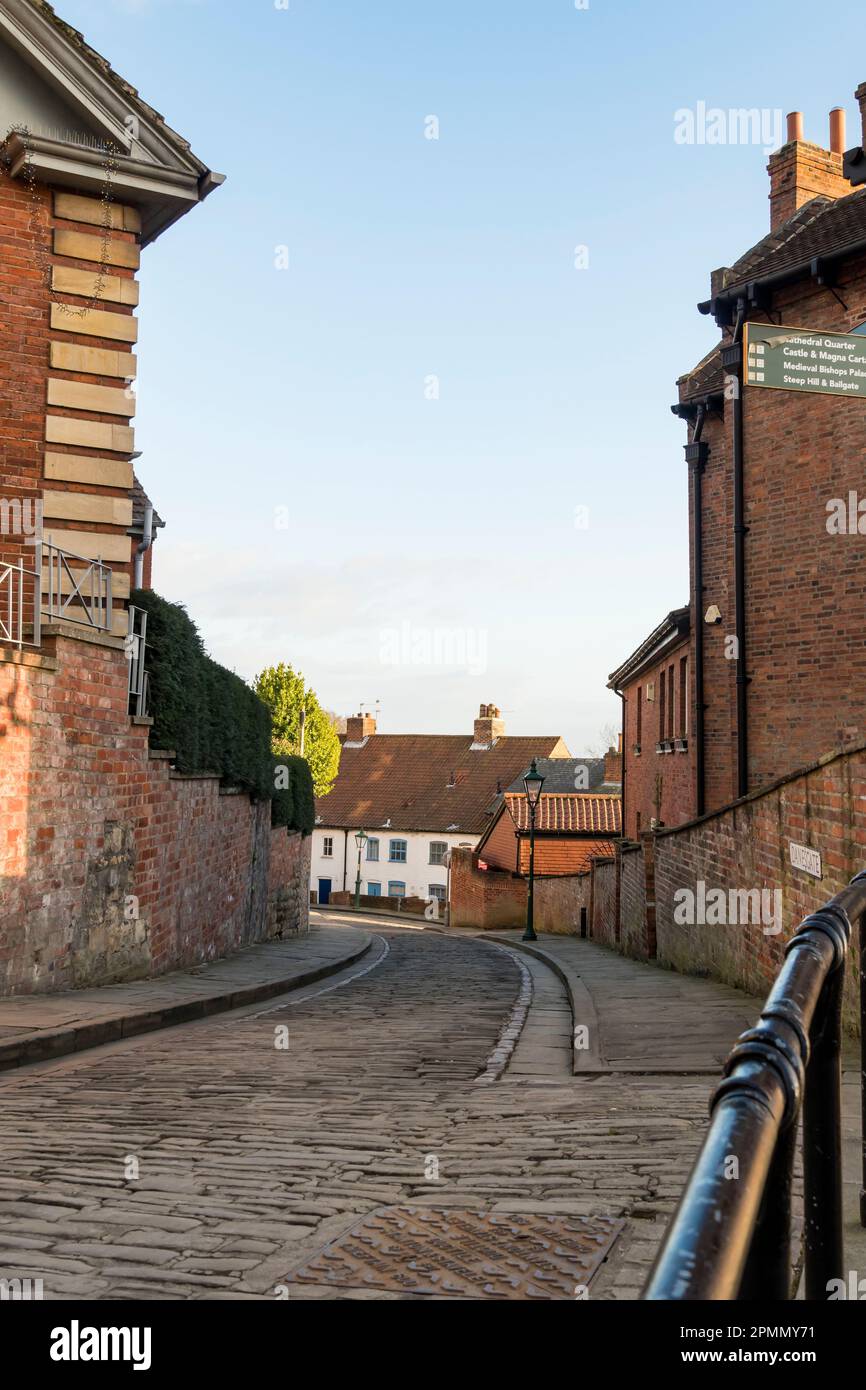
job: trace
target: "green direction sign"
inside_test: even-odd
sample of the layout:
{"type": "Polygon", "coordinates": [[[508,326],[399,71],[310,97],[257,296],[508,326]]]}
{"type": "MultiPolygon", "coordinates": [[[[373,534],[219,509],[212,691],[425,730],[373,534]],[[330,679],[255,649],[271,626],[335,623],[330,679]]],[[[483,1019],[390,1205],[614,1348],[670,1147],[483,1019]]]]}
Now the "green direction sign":
{"type": "Polygon", "coordinates": [[[866,397],[866,335],[826,333],[786,327],[749,323],[744,328],[745,385],[846,396],[866,397]]]}

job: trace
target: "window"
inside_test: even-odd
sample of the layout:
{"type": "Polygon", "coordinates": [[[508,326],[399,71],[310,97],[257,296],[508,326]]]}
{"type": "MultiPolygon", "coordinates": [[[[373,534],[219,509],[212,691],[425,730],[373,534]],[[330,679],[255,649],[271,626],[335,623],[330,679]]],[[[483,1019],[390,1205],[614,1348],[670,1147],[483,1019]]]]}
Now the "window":
{"type": "Polygon", "coordinates": [[[661,671],[659,679],[658,724],[658,741],[661,742],[665,739],[666,717],[666,712],[665,708],[666,702],[666,681],[664,671],[661,671]]]}
{"type": "Polygon", "coordinates": [[[643,689],[641,685],[637,688],[636,707],[636,744],[639,749],[642,741],[642,722],[643,700],[643,689]]]}
{"type": "Polygon", "coordinates": [[[680,658],[679,669],[679,737],[685,740],[688,730],[688,720],[687,716],[688,706],[688,692],[687,657],[680,658]]]}
{"type": "Polygon", "coordinates": [[[636,833],[639,838],[641,831],[641,813],[639,810],[636,814],[636,833]]]}
{"type": "Polygon", "coordinates": [[[388,897],[401,897],[405,896],[406,890],[405,882],[393,881],[389,881],[388,888],[388,897]]]}
{"type": "Polygon", "coordinates": [[[367,887],[367,894],[370,896],[381,896],[381,882],[368,882],[367,887]]]}
{"type": "Polygon", "coordinates": [[[674,667],[672,663],[668,669],[668,729],[667,736],[668,740],[672,740],[674,736],[674,667]]]}
{"type": "Polygon", "coordinates": [[[445,902],[445,886],[440,884],[432,884],[428,886],[428,898],[437,900],[441,902],[445,902]]]}
{"type": "Polygon", "coordinates": [[[407,859],[407,841],[400,839],[394,839],[390,841],[389,854],[389,860],[392,862],[400,862],[405,863],[407,859]]]}
{"type": "Polygon", "coordinates": [[[448,849],[447,842],[431,842],[429,848],[429,863],[432,865],[443,865],[448,849]]]}
{"type": "Polygon", "coordinates": [[[323,852],[322,850],[323,857],[333,857],[333,837],[329,836],[325,836],[323,840],[323,852]]]}
{"type": "Polygon", "coordinates": [[[372,862],[378,862],[379,858],[379,839],[371,837],[367,839],[366,850],[366,860],[372,862]]]}

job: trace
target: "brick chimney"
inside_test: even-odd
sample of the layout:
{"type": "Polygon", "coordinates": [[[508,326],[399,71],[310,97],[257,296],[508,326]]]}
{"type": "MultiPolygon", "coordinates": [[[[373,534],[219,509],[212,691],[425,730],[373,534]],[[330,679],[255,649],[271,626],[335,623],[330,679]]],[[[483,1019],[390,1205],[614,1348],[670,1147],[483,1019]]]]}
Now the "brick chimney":
{"type": "Polygon", "coordinates": [[[359,712],[357,715],[347,717],[346,724],[346,743],[359,743],[369,736],[375,735],[377,726],[375,716],[359,712]]]}
{"type": "Polygon", "coordinates": [[[479,716],[474,722],[474,744],[485,747],[491,747],[494,741],[505,734],[505,724],[501,717],[500,709],[492,704],[481,704],[479,712],[479,716]]]}
{"type": "Polygon", "coordinates": [[[604,783],[621,784],[622,774],[621,736],[619,750],[612,747],[607,750],[604,756],[604,783]]]}
{"type": "MultiPolygon", "coordinates": [[[[803,140],[803,116],[800,112],[789,113],[787,120],[787,143],[770,157],[768,168],[770,179],[771,229],[775,231],[808,201],[820,195],[836,198],[846,196],[852,192],[852,186],[843,174],[843,156],[845,144],[845,111],[841,108],[835,108],[830,114],[830,150],[803,140]]],[[[865,92],[861,110],[866,102],[866,84],[857,90],[865,92]]]]}

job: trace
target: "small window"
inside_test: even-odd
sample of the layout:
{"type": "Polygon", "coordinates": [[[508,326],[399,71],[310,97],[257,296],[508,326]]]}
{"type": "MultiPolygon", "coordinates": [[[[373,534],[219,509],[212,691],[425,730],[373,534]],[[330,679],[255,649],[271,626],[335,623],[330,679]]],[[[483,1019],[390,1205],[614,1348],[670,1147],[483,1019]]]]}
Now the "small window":
{"type": "Polygon", "coordinates": [[[669,740],[673,740],[674,734],[674,667],[672,663],[668,669],[668,731],[667,736],[669,740]]]}
{"type": "Polygon", "coordinates": [[[325,836],[323,840],[323,849],[322,851],[323,857],[333,857],[333,837],[325,836]]]}
{"type": "Polygon", "coordinates": [[[636,744],[639,749],[642,742],[642,726],[643,704],[643,690],[642,686],[638,686],[636,700],[636,744]]]}
{"type": "Polygon", "coordinates": [[[402,897],[406,895],[406,886],[404,882],[394,881],[389,881],[388,888],[388,897],[402,897]]]}
{"type": "Polygon", "coordinates": [[[372,837],[367,839],[366,850],[366,859],[370,862],[379,862],[379,839],[372,837]]]}
{"type": "Polygon", "coordinates": [[[392,862],[400,862],[405,863],[407,859],[407,841],[400,839],[394,839],[390,841],[389,854],[389,860],[392,862]]]}
{"type": "Polygon", "coordinates": [[[688,690],[687,657],[681,657],[679,665],[679,738],[686,739],[688,730],[688,720],[687,716],[688,706],[688,690]]]}
{"type": "Polygon", "coordinates": [[[441,865],[444,863],[448,848],[447,842],[431,842],[429,849],[429,863],[432,865],[441,865]]]}
{"type": "Polygon", "coordinates": [[[658,723],[658,741],[661,742],[665,739],[666,719],[666,681],[665,672],[661,671],[659,678],[658,723]]]}
{"type": "Polygon", "coordinates": [[[636,814],[636,833],[639,838],[641,831],[641,823],[642,819],[640,810],[636,814]]]}
{"type": "Polygon", "coordinates": [[[428,886],[428,897],[441,902],[445,902],[445,886],[440,884],[432,884],[428,886]]]}
{"type": "Polygon", "coordinates": [[[381,882],[368,882],[367,887],[367,894],[370,896],[381,896],[381,882]]]}

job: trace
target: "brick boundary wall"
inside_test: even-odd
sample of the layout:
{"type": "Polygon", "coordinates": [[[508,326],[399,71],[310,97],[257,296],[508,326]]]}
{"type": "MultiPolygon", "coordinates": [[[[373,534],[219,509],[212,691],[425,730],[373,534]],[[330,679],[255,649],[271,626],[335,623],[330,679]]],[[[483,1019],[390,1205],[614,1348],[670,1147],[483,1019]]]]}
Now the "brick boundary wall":
{"type": "Polygon", "coordinates": [[[587,871],[577,875],[567,875],[535,879],[534,925],[537,932],[574,935],[580,935],[580,908],[587,908],[587,933],[589,927],[588,918],[591,881],[591,874],[587,871]]]}
{"type": "Polygon", "coordinates": [[[522,926],[526,919],[527,880],[504,871],[478,869],[478,855],[473,849],[455,847],[451,852],[449,914],[449,925],[453,927],[474,927],[480,929],[493,929],[522,926]]]}
{"type": "Polygon", "coordinates": [[[620,946],[624,954],[640,959],[648,959],[650,955],[647,928],[646,870],[641,845],[626,844],[619,851],[620,885],[620,946]]]}
{"type": "Polygon", "coordinates": [[[220,787],[217,776],[182,776],[172,771],[169,756],[149,750],[147,725],[131,721],[127,713],[127,664],[122,641],[102,635],[50,628],[38,655],[0,648],[0,994],[40,992],[155,975],[224,956],[255,942],[308,930],[309,839],[270,826],[270,804],[220,787]]]}
{"type": "MultiPolygon", "coordinates": [[[[617,861],[593,861],[590,891],[592,939],[638,959],[657,959],[659,964],[686,974],[706,976],[764,997],[780,969],[786,943],[801,920],[839,892],[866,864],[866,745],[849,750],[836,752],[701,819],[673,829],[642,833],[640,848],[625,844],[618,848],[617,861]],[[684,903],[678,892],[686,888],[698,898],[698,884],[724,891],[730,912],[730,893],[781,893],[781,932],[766,931],[776,923],[753,920],[751,906],[747,920],[735,924],[677,923],[675,913],[684,903]],[[823,876],[820,880],[790,864],[790,843],[810,847],[820,852],[823,876]],[[610,869],[620,868],[620,915],[618,924],[610,869]]],[[[856,930],[848,960],[845,997],[845,1027],[855,1035],[859,1026],[859,954],[856,930]]]]}
{"type": "Polygon", "coordinates": [[[618,926],[616,911],[617,897],[616,881],[617,877],[617,866],[615,858],[594,858],[591,862],[591,871],[593,879],[590,933],[593,939],[607,946],[617,946],[618,926]]]}

